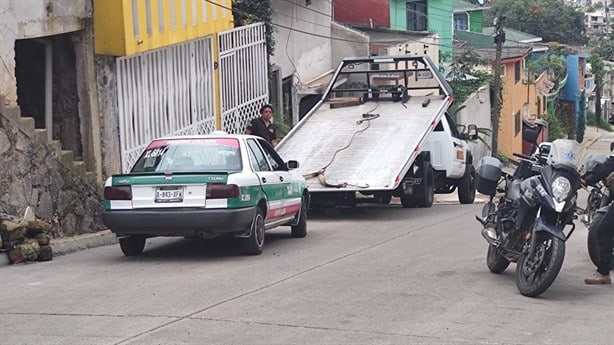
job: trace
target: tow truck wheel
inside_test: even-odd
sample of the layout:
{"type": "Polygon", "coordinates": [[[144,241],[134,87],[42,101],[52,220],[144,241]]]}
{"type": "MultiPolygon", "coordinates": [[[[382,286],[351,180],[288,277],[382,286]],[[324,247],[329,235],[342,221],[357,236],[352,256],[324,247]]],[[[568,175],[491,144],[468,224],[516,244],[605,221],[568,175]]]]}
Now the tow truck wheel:
{"type": "Polygon", "coordinates": [[[424,172],[423,177],[424,179],[422,188],[420,188],[420,193],[416,197],[416,205],[419,207],[431,207],[433,203],[434,199],[434,173],[430,162],[424,162],[423,165],[424,172]]]}
{"type": "Polygon", "coordinates": [[[471,204],[474,202],[476,193],[475,180],[475,169],[472,164],[467,164],[465,172],[458,185],[458,199],[461,204],[471,204]]]}
{"type": "Polygon", "coordinates": [[[422,164],[420,177],[422,178],[422,183],[414,186],[414,194],[408,195],[401,195],[400,199],[403,207],[431,207],[434,199],[434,173],[430,162],[424,161],[422,164]]]}

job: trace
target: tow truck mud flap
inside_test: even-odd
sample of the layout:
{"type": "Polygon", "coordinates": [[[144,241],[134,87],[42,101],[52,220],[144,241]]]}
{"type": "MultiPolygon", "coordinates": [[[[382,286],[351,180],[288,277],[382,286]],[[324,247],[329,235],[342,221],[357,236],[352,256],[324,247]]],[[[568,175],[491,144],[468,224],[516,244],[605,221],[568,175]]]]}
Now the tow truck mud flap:
{"type": "Polygon", "coordinates": [[[403,194],[408,195],[412,195],[415,193],[416,189],[420,187],[423,183],[423,178],[419,177],[406,177],[402,182],[402,190],[403,194]]]}

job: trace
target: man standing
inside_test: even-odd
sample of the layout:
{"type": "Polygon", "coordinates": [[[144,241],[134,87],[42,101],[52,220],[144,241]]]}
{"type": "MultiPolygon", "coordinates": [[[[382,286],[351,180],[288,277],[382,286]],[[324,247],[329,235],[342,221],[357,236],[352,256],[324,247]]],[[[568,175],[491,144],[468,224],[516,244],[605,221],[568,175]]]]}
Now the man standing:
{"type": "Polygon", "coordinates": [[[606,182],[608,185],[610,193],[609,208],[598,226],[596,230],[599,257],[598,262],[597,272],[585,279],[585,284],[611,284],[610,271],[611,264],[610,262],[614,243],[612,243],[612,236],[614,232],[614,206],[612,202],[614,199],[614,149],[609,158],[590,174],[584,178],[583,183],[586,185],[590,185],[607,178],[606,182]]]}
{"type": "Polygon", "coordinates": [[[247,130],[247,134],[250,134],[262,137],[270,143],[274,148],[277,144],[277,136],[275,127],[272,121],[273,113],[273,109],[271,105],[267,104],[260,107],[260,112],[261,116],[252,120],[247,130]]]}

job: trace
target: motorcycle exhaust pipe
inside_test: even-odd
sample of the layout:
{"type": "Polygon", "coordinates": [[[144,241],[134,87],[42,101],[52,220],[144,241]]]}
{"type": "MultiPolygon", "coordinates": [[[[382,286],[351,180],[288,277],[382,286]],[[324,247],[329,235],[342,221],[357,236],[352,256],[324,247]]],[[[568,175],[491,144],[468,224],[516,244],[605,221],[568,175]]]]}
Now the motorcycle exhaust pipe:
{"type": "Polygon", "coordinates": [[[497,246],[498,245],[497,241],[497,237],[496,233],[494,229],[486,227],[482,229],[481,233],[484,239],[491,245],[497,246]]]}

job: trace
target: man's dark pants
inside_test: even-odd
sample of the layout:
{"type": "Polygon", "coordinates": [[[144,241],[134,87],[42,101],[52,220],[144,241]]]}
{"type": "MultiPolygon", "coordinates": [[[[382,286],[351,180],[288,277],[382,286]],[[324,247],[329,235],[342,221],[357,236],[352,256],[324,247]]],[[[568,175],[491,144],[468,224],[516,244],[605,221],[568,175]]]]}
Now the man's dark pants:
{"type": "Polygon", "coordinates": [[[596,236],[599,248],[599,258],[597,270],[601,275],[609,275],[611,264],[612,251],[614,244],[612,239],[614,235],[614,203],[611,202],[608,210],[598,227],[596,236]]]}

